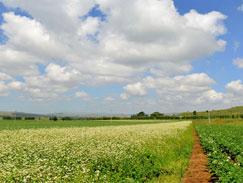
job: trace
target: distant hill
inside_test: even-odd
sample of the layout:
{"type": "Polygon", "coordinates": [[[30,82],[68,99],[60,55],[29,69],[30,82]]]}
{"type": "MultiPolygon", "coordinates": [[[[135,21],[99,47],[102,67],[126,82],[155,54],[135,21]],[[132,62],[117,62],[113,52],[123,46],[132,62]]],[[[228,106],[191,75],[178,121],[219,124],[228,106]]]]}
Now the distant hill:
{"type": "Polygon", "coordinates": [[[12,116],[13,112],[10,112],[0,111],[0,116],[12,116]]]}
{"type": "MultiPolygon", "coordinates": [[[[16,112],[16,116],[23,117],[50,117],[54,116],[61,117],[75,117],[77,118],[82,117],[95,118],[107,116],[110,116],[111,114],[107,113],[59,113],[41,114],[30,113],[20,112],[16,112]]],[[[1,111],[0,112],[0,116],[15,116],[15,112],[1,111]]],[[[126,114],[112,114],[112,115],[112,116],[119,117],[129,117],[132,115],[126,114]]]]}
{"type": "MultiPolygon", "coordinates": [[[[238,106],[234,107],[226,109],[218,110],[214,110],[210,111],[210,115],[213,116],[228,115],[238,115],[243,114],[243,106],[238,106]]],[[[200,116],[206,116],[209,114],[205,111],[200,111],[202,112],[197,112],[197,115],[200,116]]],[[[193,112],[185,112],[180,114],[182,116],[192,116],[193,114],[193,112]]]]}
{"type": "Polygon", "coordinates": [[[49,116],[50,116],[67,117],[65,116],[74,117],[88,117],[92,118],[93,117],[95,118],[107,116],[111,116],[111,115],[115,117],[129,117],[132,115],[128,114],[118,114],[102,113],[54,113],[50,114],[46,114],[49,116]]]}
{"type": "Polygon", "coordinates": [[[10,112],[0,111],[0,116],[15,116],[15,115],[19,117],[31,117],[29,116],[34,117],[48,117],[48,115],[42,114],[27,113],[21,112],[10,112]]]}

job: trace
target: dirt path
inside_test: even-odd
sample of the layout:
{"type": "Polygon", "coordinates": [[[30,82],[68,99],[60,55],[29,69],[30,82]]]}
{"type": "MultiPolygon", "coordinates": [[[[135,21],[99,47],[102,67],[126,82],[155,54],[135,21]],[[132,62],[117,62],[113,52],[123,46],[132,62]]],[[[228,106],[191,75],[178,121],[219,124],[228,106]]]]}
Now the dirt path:
{"type": "Polygon", "coordinates": [[[198,136],[196,135],[195,128],[193,134],[195,141],[191,156],[189,168],[185,171],[185,175],[183,179],[182,178],[183,183],[204,183],[213,182],[213,180],[209,177],[211,177],[210,173],[208,171],[208,167],[206,166],[207,160],[208,162],[207,157],[203,152],[203,150],[200,144],[200,142],[198,136]]]}

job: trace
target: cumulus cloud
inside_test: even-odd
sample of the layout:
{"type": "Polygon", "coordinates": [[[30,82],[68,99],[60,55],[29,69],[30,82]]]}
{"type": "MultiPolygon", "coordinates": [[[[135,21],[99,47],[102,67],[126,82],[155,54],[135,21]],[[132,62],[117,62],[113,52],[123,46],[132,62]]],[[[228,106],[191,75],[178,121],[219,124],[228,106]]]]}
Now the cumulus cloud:
{"type": "Polygon", "coordinates": [[[126,93],[122,93],[121,95],[120,93],[120,99],[123,100],[128,100],[129,98],[129,97],[126,93]]]}
{"type": "Polygon", "coordinates": [[[111,102],[115,101],[115,98],[111,97],[107,97],[103,100],[106,102],[111,102]]]}
{"type": "Polygon", "coordinates": [[[238,81],[233,81],[229,83],[226,85],[226,89],[230,91],[230,92],[237,93],[243,95],[243,83],[242,85],[241,80],[236,80],[238,81]]]}
{"type": "Polygon", "coordinates": [[[236,65],[238,66],[236,67],[243,68],[243,58],[237,58],[233,60],[233,64],[236,65]]]}
{"type": "Polygon", "coordinates": [[[3,80],[1,81],[6,80],[12,80],[13,78],[5,73],[1,73],[0,71],[0,80],[3,80]]]}
{"type": "MultiPolygon", "coordinates": [[[[147,95],[149,90],[155,90],[158,100],[170,102],[189,99],[190,97],[199,98],[200,94],[205,97],[200,100],[212,100],[216,101],[220,98],[220,94],[216,94],[210,87],[216,82],[204,73],[186,74],[193,70],[191,62],[211,55],[225,49],[226,41],[217,38],[227,32],[223,22],[227,17],[221,13],[215,11],[202,14],[193,9],[183,15],[179,14],[172,0],[136,0],[132,1],[112,0],[44,0],[40,1],[18,0],[0,0],[8,7],[12,9],[19,8],[31,16],[25,16],[17,15],[13,12],[3,13],[4,23],[0,26],[8,40],[6,44],[0,46],[0,80],[10,80],[16,76],[21,77],[23,81],[11,81],[7,83],[1,83],[6,87],[1,91],[13,90],[28,94],[32,98],[40,101],[60,98],[64,94],[83,85],[94,87],[110,84],[122,84],[125,92],[120,95],[121,100],[127,100],[131,97],[136,96],[143,97],[147,95]],[[106,16],[105,22],[99,17],[90,16],[89,12],[95,8],[106,16]],[[215,97],[210,98],[210,94],[215,97]]],[[[77,92],[74,97],[83,98],[89,98],[87,93],[77,92]]],[[[114,98],[107,97],[104,101],[113,101],[114,98]]]]}
{"type": "Polygon", "coordinates": [[[92,17],[88,17],[85,21],[81,26],[78,31],[78,35],[81,35],[79,36],[84,37],[88,35],[95,35],[95,34],[98,30],[99,23],[99,19],[97,18],[92,17]]]}
{"type": "Polygon", "coordinates": [[[224,93],[220,92],[216,92],[215,90],[210,90],[205,92],[204,92],[202,96],[199,100],[207,99],[206,100],[206,101],[211,102],[219,102],[223,101],[224,97],[224,93]]]}
{"type": "Polygon", "coordinates": [[[78,92],[76,92],[75,95],[76,98],[80,98],[84,100],[89,100],[90,98],[90,97],[86,92],[82,91],[78,92]]]}
{"type": "MultiPolygon", "coordinates": [[[[191,101],[201,97],[201,95],[209,96],[211,91],[211,85],[215,84],[215,81],[210,78],[207,74],[203,73],[197,74],[181,75],[173,77],[156,77],[156,78],[149,76],[143,79],[143,81],[128,85],[124,87],[125,93],[122,93],[120,97],[125,99],[129,97],[136,96],[146,96],[151,89],[156,91],[157,98],[162,101],[166,103],[185,102],[191,101]]],[[[216,97],[212,97],[212,99],[214,98],[216,97]]]]}
{"type": "MultiPolygon", "coordinates": [[[[192,68],[188,65],[183,68],[178,68],[178,63],[188,64],[190,61],[210,55],[217,51],[223,51],[226,43],[224,40],[218,40],[217,36],[225,33],[226,29],[222,22],[227,17],[219,12],[211,12],[207,14],[200,14],[194,10],[189,12],[184,15],[180,15],[177,11],[172,0],[165,0],[161,1],[153,0],[136,0],[132,2],[116,1],[92,1],[62,0],[57,2],[41,1],[36,3],[25,0],[21,1],[13,0],[10,1],[2,0],[5,5],[12,8],[20,8],[31,15],[33,19],[16,15],[12,12],[4,14],[5,23],[1,26],[9,40],[5,48],[23,55],[27,66],[38,63],[47,64],[52,58],[65,60],[71,66],[98,76],[121,77],[131,76],[147,70],[147,68],[159,67],[163,70],[169,71],[168,64],[175,66],[175,73],[187,72],[192,68]],[[107,21],[103,22],[98,18],[89,16],[85,19],[79,18],[85,16],[96,4],[107,17],[107,21]],[[89,36],[97,33],[96,42],[89,40],[89,36]],[[55,8],[46,8],[54,5],[55,3],[55,8]]],[[[118,80],[114,78],[114,83],[118,80]]]]}
{"type": "Polygon", "coordinates": [[[129,95],[136,96],[145,96],[147,94],[145,86],[140,82],[134,84],[130,84],[124,87],[124,89],[129,95]]]}
{"type": "MultiPolygon", "coordinates": [[[[24,76],[24,81],[19,81],[13,80],[2,86],[5,90],[12,91],[10,90],[17,91],[23,94],[23,93],[28,94],[31,98],[33,100],[38,101],[53,100],[57,100],[64,99],[65,97],[61,95],[71,90],[77,89],[78,87],[82,85],[82,78],[83,80],[81,73],[74,69],[69,66],[65,66],[63,67],[59,65],[51,63],[46,67],[45,71],[45,75],[24,76]]],[[[81,94],[85,94],[83,93],[76,93],[76,97],[81,97],[81,94]]],[[[88,99],[88,96],[83,96],[83,98],[88,99]]]]}
{"type": "MultiPolygon", "coordinates": [[[[151,110],[148,108],[173,111],[182,111],[186,108],[189,110],[201,109],[199,110],[205,109],[212,110],[213,107],[220,108],[223,106],[242,105],[240,102],[243,96],[243,84],[241,80],[233,81],[227,84],[225,87],[227,91],[226,93],[216,91],[211,87],[216,83],[209,76],[204,73],[198,74],[193,74],[177,76],[173,77],[161,78],[154,78],[150,76],[143,79],[142,85],[146,91],[149,96],[149,90],[155,90],[155,100],[147,97],[143,97],[138,100],[137,105],[148,106],[147,110],[149,111],[151,110]],[[198,80],[198,82],[195,81],[198,80]]],[[[132,97],[127,91],[119,96],[123,100],[127,100],[127,98],[132,97]]]]}

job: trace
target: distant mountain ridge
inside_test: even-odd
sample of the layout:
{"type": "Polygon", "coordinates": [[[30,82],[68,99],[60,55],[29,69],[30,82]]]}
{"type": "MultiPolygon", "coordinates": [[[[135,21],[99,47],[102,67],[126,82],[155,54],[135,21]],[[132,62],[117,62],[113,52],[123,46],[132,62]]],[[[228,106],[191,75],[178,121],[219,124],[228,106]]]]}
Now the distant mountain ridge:
{"type": "Polygon", "coordinates": [[[0,116],[16,116],[14,115],[21,117],[27,117],[31,116],[36,117],[53,117],[51,116],[63,117],[67,116],[72,117],[98,117],[109,116],[124,117],[129,117],[132,115],[128,114],[118,114],[100,113],[59,113],[41,114],[32,113],[20,112],[16,112],[4,111],[0,111],[0,116]]]}

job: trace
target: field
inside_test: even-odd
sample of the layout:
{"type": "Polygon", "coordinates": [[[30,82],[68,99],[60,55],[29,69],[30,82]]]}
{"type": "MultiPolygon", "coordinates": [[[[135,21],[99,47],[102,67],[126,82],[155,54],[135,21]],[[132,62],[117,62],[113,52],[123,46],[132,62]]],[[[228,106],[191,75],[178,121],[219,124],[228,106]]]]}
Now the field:
{"type": "Polygon", "coordinates": [[[56,121],[50,120],[15,120],[17,121],[11,120],[0,120],[0,130],[8,130],[25,129],[29,129],[50,128],[54,128],[75,127],[89,127],[110,126],[130,125],[149,124],[154,124],[171,122],[172,121],[160,120],[113,120],[112,122],[109,120],[96,120],[98,121],[92,120],[82,120],[64,121],[60,120],[56,121]]]}
{"type": "Polygon", "coordinates": [[[94,128],[62,128],[40,129],[2,130],[0,134],[0,182],[147,182],[156,181],[163,182],[167,180],[171,182],[180,182],[181,178],[189,160],[193,142],[191,122],[163,123],[151,124],[153,123],[148,124],[98,127],[94,128]]]}
{"type": "Polygon", "coordinates": [[[243,178],[243,124],[196,124],[195,127],[201,143],[204,149],[208,156],[209,160],[210,171],[213,176],[216,176],[219,182],[242,182],[243,178]]]}

